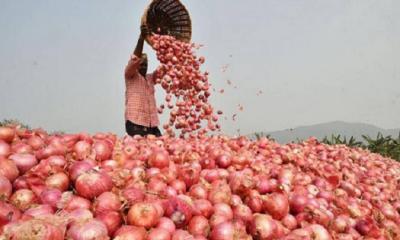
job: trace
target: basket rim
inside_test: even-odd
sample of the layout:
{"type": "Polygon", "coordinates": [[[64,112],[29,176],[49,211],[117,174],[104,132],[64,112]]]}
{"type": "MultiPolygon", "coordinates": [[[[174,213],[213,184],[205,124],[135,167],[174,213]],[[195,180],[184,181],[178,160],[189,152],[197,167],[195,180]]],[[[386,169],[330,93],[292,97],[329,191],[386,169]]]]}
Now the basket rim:
{"type": "MultiPolygon", "coordinates": [[[[191,41],[192,33],[192,24],[191,17],[188,10],[184,4],[179,0],[173,0],[177,2],[187,13],[189,24],[188,28],[189,26],[190,31],[188,34],[189,36],[182,39],[177,39],[179,40],[187,43],[191,41]]],[[[147,25],[147,18],[150,8],[154,2],[159,1],[163,1],[161,0],[152,0],[145,9],[145,10],[141,18],[141,26],[146,25],[147,25]]],[[[149,45],[152,45],[150,40],[150,36],[146,36],[145,40],[149,45]]]]}

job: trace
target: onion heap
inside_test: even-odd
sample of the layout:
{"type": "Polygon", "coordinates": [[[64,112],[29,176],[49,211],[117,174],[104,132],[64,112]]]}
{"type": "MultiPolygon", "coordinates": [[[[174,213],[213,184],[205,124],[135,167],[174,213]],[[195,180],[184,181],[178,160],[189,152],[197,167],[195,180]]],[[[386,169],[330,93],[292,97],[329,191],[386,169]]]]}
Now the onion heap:
{"type": "Polygon", "coordinates": [[[168,136],[127,137],[119,138],[111,133],[90,135],[85,133],[51,135],[40,129],[24,130],[12,126],[0,128],[0,141],[4,150],[0,159],[0,239],[83,240],[90,239],[166,239],[209,239],[213,240],[252,239],[282,239],[286,240],[309,239],[400,239],[400,163],[359,148],[352,148],[342,145],[325,145],[312,138],[300,143],[283,145],[265,138],[253,141],[244,137],[206,136],[185,139],[168,136]]]}
{"type": "Polygon", "coordinates": [[[177,40],[173,36],[155,34],[151,36],[152,47],[156,50],[157,57],[161,64],[156,71],[156,75],[155,82],[160,84],[162,88],[166,91],[165,103],[159,107],[159,113],[162,113],[166,105],[170,112],[169,122],[162,126],[168,135],[175,136],[173,129],[180,131],[180,136],[183,137],[187,135],[195,136],[196,131],[199,135],[203,135],[210,131],[215,131],[221,128],[218,122],[218,114],[222,114],[222,110],[215,113],[214,109],[208,100],[210,95],[210,84],[208,80],[208,72],[201,72],[200,67],[205,61],[204,57],[197,57],[193,49],[198,48],[195,44],[182,42],[177,40]],[[204,129],[202,123],[208,123],[204,129]],[[175,97],[175,104],[173,97],[175,97]]]}

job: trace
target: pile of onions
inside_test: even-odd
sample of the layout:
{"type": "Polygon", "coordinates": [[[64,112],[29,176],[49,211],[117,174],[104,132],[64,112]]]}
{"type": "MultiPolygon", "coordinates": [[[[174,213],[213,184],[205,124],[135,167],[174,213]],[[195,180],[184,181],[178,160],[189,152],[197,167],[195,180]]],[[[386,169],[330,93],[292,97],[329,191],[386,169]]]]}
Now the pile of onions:
{"type": "Polygon", "coordinates": [[[0,144],[9,146],[0,157],[0,232],[9,239],[25,239],[29,236],[38,239],[158,239],[174,240],[179,239],[211,239],[215,240],[234,239],[283,239],[287,240],[306,239],[398,239],[400,235],[400,163],[361,149],[353,149],[342,145],[332,146],[322,144],[312,138],[302,143],[282,145],[267,139],[252,141],[242,137],[234,138],[223,136],[201,136],[185,139],[164,136],[157,138],[153,136],[118,139],[114,134],[97,134],[93,136],[85,134],[50,135],[41,130],[36,130],[16,136],[8,128],[3,134],[0,144]]]}

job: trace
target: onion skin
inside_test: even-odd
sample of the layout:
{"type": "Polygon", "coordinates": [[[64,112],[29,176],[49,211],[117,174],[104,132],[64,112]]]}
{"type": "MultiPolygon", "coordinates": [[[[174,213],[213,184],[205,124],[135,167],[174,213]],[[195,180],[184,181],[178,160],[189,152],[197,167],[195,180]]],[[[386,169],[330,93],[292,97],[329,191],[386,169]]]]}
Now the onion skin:
{"type": "Polygon", "coordinates": [[[195,236],[200,235],[206,237],[209,235],[210,231],[210,226],[207,219],[203,216],[194,216],[190,221],[188,226],[188,230],[191,234],[195,236]]]}
{"type": "Polygon", "coordinates": [[[94,212],[97,213],[101,213],[109,211],[118,211],[121,209],[122,205],[117,195],[111,192],[104,192],[98,197],[96,199],[93,205],[94,212]]]}
{"type": "Polygon", "coordinates": [[[0,126],[0,139],[8,143],[11,143],[13,140],[15,136],[15,130],[12,128],[0,126]]]}
{"type": "Polygon", "coordinates": [[[0,156],[3,157],[7,157],[9,156],[11,152],[11,148],[9,144],[2,140],[0,140],[0,156]]]}
{"type": "Polygon", "coordinates": [[[76,223],[71,226],[67,232],[67,237],[68,239],[77,240],[93,240],[91,239],[107,240],[109,239],[106,226],[100,221],[98,220],[92,219],[94,220],[90,220],[83,222],[76,223]]]}
{"type": "Polygon", "coordinates": [[[7,199],[11,196],[12,192],[12,186],[9,180],[5,177],[1,175],[0,176],[0,200],[7,199]]]}
{"type": "Polygon", "coordinates": [[[103,193],[111,190],[113,186],[111,178],[107,175],[107,174],[94,171],[90,171],[79,176],[76,181],[75,184],[76,191],[77,191],[79,195],[88,199],[92,199],[102,194],[103,193]]]}
{"type": "Polygon", "coordinates": [[[175,233],[176,227],[174,223],[171,219],[165,217],[161,217],[158,223],[157,228],[161,228],[166,230],[171,234],[175,233]]]}
{"type": "Polygon", "coordinates": [[[123,226],[117,230],[114,236],[114,240],[129,240],[133,239],[138,240],[144,240],[147,238],[147,234],[146,230],[142,227],[130,226],[123,226]]]}
{"type": "Polygon", "coordinates": [[[65,226],[56,225],[49,220],[31,219],[33,220],[29,220],[20,222],[11,223],[5,226],[4,229],[3,236],[5,236],[5,239],[13,239],[17,240],[30,239],[57,240],[63,240],[64,236],[65,226]]]}
{"type": "Polygon", "coordinates": [[[30,154],[14,154],[10,156],[9,159],[13,160],[21,173],[25,173],[26,172],[34,166],[38,164],[38,162],[35,156],[30,154]]]}
{"type": "Polygon", "coordinates": [[[19,209],[23,211],[27,210],[27,209],[33,205],[33,204],[38,203],[38,200],[34,193],[31,190],[27,189],[19,189],[21,190],[17,190],[12,196],[11,195],[10,202],[19,209]]]}
{"type": "Polygon", "coordinates": [[[289,202],[288,198],[285,194],[277,193],[272,193],[271,195],[267,196],[263,203],[263,207],[274,219],[279,220],[280,220],[286,216],[289,212],[289,202]]]}
{"type": "Polygon", "coordinates": [[[10,222],[12,222],[16,221],[20,219],[22,215],[20,211],[17,208],[10,204],[0,201],[0,230],[1,228],[1,227],[10,222]]]}
{"type": "Polygon", "coordinates": [[[139,226],[140,227],[144,227],[148,229],[154,226],[158,223],[160,217],[159,216],[156,208],[153,204],[147,203],[136,203],[129,209],[128,216],[128,223],[131,225],[139,226]]]}
{"type": "Polygon", "coordinates": [[[171,238],[171,232],[170,234],[167,230],[160,228],[153,228],[148,235],[148,238],[146,239],[153,240],[170,240],[171,238]]]}
{"type": "Polygon", "coordinates": [[[257,238],[263,240],[267,240],[274,239],[277,228],[277,226],[273,219],[270,216],[262,214],[254,214],[254,219],[250,227],[250,231],[252,235],[253,236],[257,236],[257,238]]]}
{"type": "Polygon", "coordinates": [[[110,211],[106,212],[97,213],[95,218],[99,220],[106,226],[108,233],[108,235],[112,236],[115,232],[122,224],[122,218],[120,214],[118,212],[114,211],[110,211]]]}
{"type": "Polygon", "coordinates": [[[63,172],[59,172],[50,176],[47,178],[45,183],[48,188],[53,189],[57,189],[63,192],[67,190],[69,186],[69,180],[68,176],[64,173],[63,172]]]}

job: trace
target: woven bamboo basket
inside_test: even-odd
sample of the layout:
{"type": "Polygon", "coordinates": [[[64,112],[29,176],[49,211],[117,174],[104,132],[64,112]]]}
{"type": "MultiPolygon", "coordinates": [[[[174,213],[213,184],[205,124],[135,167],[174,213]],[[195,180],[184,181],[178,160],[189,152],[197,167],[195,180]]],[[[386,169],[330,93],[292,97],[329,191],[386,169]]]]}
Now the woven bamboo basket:
{"type": "MultiPolygon", "coordinates": [[[[149,5],[145,11],[143,15],[141,20],[141,24],[147,26],[150,32],[162,35],[169,35],[173,36],[177,39],[184,42],[190,42],[192,33],[191,21],[189,13],[183,4],[178,0],[153,0],[149,5]]],[[[150,44],[151,44],[149,37],[145,40],[150,44]]]]}

